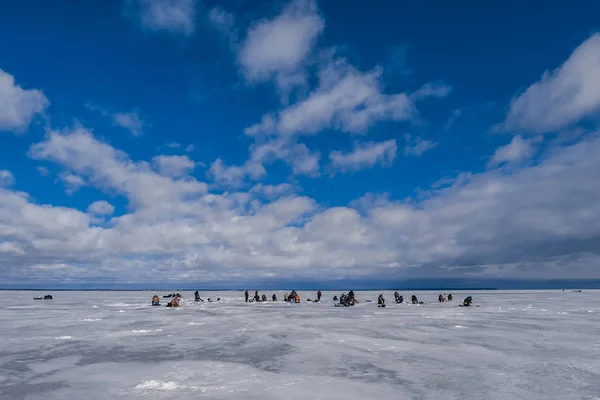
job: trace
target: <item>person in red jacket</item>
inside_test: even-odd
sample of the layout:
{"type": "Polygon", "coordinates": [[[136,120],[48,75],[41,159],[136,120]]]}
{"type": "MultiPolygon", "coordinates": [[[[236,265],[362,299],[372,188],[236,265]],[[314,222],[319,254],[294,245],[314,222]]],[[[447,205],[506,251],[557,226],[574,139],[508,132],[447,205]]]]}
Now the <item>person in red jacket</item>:
{"type": "Polygon", "coordinates": [[[322,294],[320,290],[317,292],[317,301],[320,301],[322,294]]]}

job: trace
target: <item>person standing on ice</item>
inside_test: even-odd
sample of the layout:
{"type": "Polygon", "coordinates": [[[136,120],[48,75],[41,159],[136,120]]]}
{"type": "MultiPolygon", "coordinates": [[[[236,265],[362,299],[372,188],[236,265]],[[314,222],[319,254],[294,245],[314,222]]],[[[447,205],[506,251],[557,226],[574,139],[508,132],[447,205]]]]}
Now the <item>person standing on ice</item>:
{"type": "Polygon", "coordinates": [[[322,294],[320,290],[317,292],[317,301],[320,301],[322,294]]]}
{"type": "Polygon", "coordinates": [[[245,292],[245,302],[247,303],[249,300],[249,293],[247,289],[245,292]]]}
{"type": "Polygon", "coordinates": [[[259,302],[260,302],[261,299],[257,290],[256,289],[254,297],[254,301],[259,302]]]}
{"type": "Polygon", "coordinates": [[[273,294],[272,297],[272,301],[274,302],[278,301],[277,298],[276,294],[273,294]]]}

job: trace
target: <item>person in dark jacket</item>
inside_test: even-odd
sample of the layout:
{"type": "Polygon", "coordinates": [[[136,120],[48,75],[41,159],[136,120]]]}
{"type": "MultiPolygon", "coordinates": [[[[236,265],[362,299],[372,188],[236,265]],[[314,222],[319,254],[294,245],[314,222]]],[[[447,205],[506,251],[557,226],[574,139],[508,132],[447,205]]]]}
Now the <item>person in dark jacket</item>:
{"type": "Polygon", "coordinates": [[[418,300],[416,296],[417,295],[412,295],[411,300],[412,304],[419,304],[418,300]]]}
{"type": "Polygon", "coordinates": [[[317,301],[320,301],[322,294],[320,290],[317,292],[317,301]]]}
{"type": "Polygon", "coordinates": [[[453,301],[453,297],[452,294],[448,294],[448,301],[453,301]]]}
{"type": "Polygon", "coordinates": [[[383,296],[383,294],[380,294],[378,298],[378,306],[381,307],[385,307],[385,300],[383,296]]]}
{"type": "Polygon", "coordinates": [[[272,301],[274,302],[278,301],[276,294],[273,294],[272,297],[272,301]]]}
{"type": "Polygon", "coordinates": [[[245,302],[248,302],[249,300],[249,293],[247,289],[245,292],[245,302]]]}
{"type": "Polygon", "coordinates": [[[464,299],[463,304],[463,306],[467,307],[471,306],[473,301],[472,296],[468,296],[468,297],[464,299]]]}
{"type": "Polygon", "coordinates": [[[262,301],[265,302],[267,301],[267,297],[266,294],[263,294],[262,297],[262,301]]]}
{"type": "Polygon", "coordinates": [[[260,296],[259,295],[258,291],[255,291],[254,299],[256,302],[260,302],[261,300],[260,296]]]}

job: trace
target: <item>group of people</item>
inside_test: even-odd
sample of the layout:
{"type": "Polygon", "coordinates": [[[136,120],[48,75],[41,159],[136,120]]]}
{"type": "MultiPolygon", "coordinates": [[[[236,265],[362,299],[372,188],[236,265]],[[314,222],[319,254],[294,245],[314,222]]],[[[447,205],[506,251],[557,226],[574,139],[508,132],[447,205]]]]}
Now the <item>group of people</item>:
{"type": "MultiPolygon", "coordinates": [[[[269,300],[265,294],[260,295],[258,290],[256,290],[254,295],[252,299],[250,299],[250,295],[247,289],[244,294],[246,303],[251,302],[266,302],[269,300]]],[[[289,294],[285,293],[283,297],[283,301],[287,302],[298,303],[301,301],[300,296],[294,289],[289,294]]],[[[317,298],[314,302],[320,302],[322,294],[320,290],[317,293],[317,298]]],[[[273,294],[271,298],[274,303],[278,301],[276,294],[273,294]]],[[[311,299],[307,299],[307,301],[312,301],[311,299]]]]}
{"type": "MultiPolygon", "coordinates": [[[[336,306],[344,306],[346,307],[353,306],[358,303],[354,291],[350,290],[347,294],[343,292],[339,297],[334,295],[333,300],[337,302],[336,306]]],[[[267,302],[269,298],[264,294],[260,295],[256,290],[254,296],[251,300],[247,289],[245,292],[245,302],[267,302]]],[[[283,299],[285,302],[300,303],[300,295],[294,290],[290,293],[285,293],[283,299]]],[[[177,294],[162,296],[166,298],[172,298],[170,302],[165,306],[170,307],[180,307],[181,294],[177,294]]],[[[453,294],[440,294],[437,300],[441,303],[453,301],[453,294]]],[[[386,307],[385,299],[382,293],[377,298],[378,307],[386,307]]],[[[396,291],[394,294],[395,301],[398,305],[404,302],[403,296],[396,291]]],[[[467,307],[472,306],[473,300],[472,296],[468,296],[463,302],[462,306],[467,307]]],[[[160,298],[155,294],[152,299],[152,306],[160,306],[160,298]]],[[[411,304],[424,304],[424,302],[418,300],[417,295],[411,295],[411,304]]],[[[194,292],[195,301],[205,301],[200,296],[199,291],[194,292]]],[[[322,294],[319,289],[315,302],[320,302],[322,294]]],[[[278,302],[276,294],[272,294],[272,302],[278,302]]],[[[208,298],[209,303],[213,301],[211,298],[208,298]]],[[[219,297],[216,301],[220,301],[219,297]]],[[[309,298],[307,301],[311,301],[309,298]]]]}
{"type": "Polygon", "coordinates": [[[441,303],[449,302],[453,301],[453,297],[452,294],[448,294],[446,297],[446,294],[440,294],[438,297],[438,301],[441,303]]]}
{"type": "Polygon", "coordinates": [[[344,306],[346,307],[353,306],[358,303],[358,301],[353,290],[351,290],[346,294],[341,294],[338,300],[338,296],[334,296],[333,300],[335,301],[339,301],[338,306],[344,306]]]}
{"type": "MultiPolygon", "coordinates": [[[[170,307],[179,307],[180,303],[181,295],[178,294],[174,296],[174,297],[170,295],[168,296],[162,296],[168,298],[172,298],[172,300],[165,306],[170,307]]],[[[156,295],[155,294],[152,298],[152,303],[151,301],[152,306],[161,306],[160,302],[160,298],[156,295]]]]}

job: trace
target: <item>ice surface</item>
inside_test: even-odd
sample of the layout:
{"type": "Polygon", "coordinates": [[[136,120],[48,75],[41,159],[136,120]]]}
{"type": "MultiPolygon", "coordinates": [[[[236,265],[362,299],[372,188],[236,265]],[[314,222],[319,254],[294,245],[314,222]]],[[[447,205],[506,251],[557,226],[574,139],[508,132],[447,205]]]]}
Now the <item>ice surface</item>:
{"type": "MultiPolygon", "coordinates": [[[[425,305],[395,305],[392,292],[384,292],[389,307],[376,307],[377,292],[356,292],[359,300],[372,300],[349,308],[333,307],[333,293],[323,293],[324,302],[244,304],[242,292],[201,293],[202,297],[221,298],[220,302],[194,303],[192,292],[185,292],[181,308],[150,307],[152,292],[53,292],[54,301],[33,301],[33,297],[46,292],[0,292],[0,399],[173,399],[341,399],[503,399],[600,399],[600,291],[534,291],[494,292],[454,292],[454,303],[438,304],[436,292],[415,292],[425,305]],[[456,307],[465,296],[472,295],[478,308],[456,307]]],[[[314,297],[314,293],[300,292],[302,299],[314,297]]],[[[414,293],[403,292],[405,299],[414,293]]],[[[284,292],[275,292],[281,300],[284,292]]]]}

